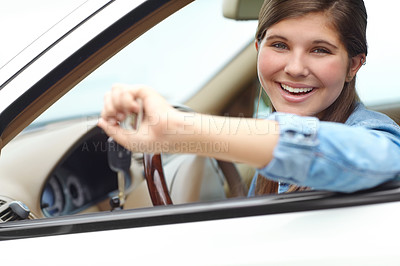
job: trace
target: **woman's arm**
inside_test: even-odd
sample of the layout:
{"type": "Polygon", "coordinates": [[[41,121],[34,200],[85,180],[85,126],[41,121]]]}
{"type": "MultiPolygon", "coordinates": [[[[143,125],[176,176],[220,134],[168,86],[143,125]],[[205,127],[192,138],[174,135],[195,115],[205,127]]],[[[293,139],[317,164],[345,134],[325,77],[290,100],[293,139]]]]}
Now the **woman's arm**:
{"type": "Polygon", "coordinates": [[[295,116],[297,115],[276,113],[268,118],[275,119],[280,125],[280,140],[274,151],[274,157],[266,167],[259,169],[259,173],[273,180],[317,189],[346,192],[350,192],[373,187],[392,179],[400,176],[400,129],[388,118],[376,117],[372,115],[361,114],[359,123],[348,125],[330,122],[320,122],[317,118],[295,116]]]}
{"type": "Polygon", "coordinates": [[[102,118],[99,122],[99,126],[104,129],[106,133],[118,142],[134,152],[158,153],[162,152],[173,153],[191,153],[213,157],[223,160],[247,163],[256,167],[263,167],[269,163],[273,157],[273,152],[279,138],[279,127],[275,121],[246,118],[233,118],[181,112],[173,108],[156,92],[150,88],[142,86],[115,85],[110,93],[105,96],[102,118]],[[120,127],[119,122],[123,121],[128,113],[139,113],[139,106],[136,99],[142,99],[144,115],[138,132],[130,132],[120,127]]]}

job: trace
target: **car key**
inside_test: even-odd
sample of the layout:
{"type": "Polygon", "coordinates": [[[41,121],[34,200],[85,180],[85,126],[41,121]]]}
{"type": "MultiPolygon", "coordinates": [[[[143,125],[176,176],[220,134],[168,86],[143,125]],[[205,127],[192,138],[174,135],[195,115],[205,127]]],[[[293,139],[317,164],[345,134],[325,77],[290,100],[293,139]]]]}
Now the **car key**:
{"type": "Polygon", "coordinates": [[[130,151],[119,144],[114,140],[110,137],[107,142],[108,148],[108,162],[111,169],[117,173],[118,181],[118,190],[119,192],[117,197],[113,197],[110,202],[113,209],[117,208],[122,209],[125,202],[125,176],[130,176],[131,155],[131,151],[130,151]]]}
{"type": "MultiPolygon", "coordinates": [[[[110,137],[107,142],[108,146],[108,160],[110,168],[117,173],[118,177],[118,191],[119,189],[118,197],[113,197],[110,202],[111,206],[113,209],[117,208],[122,209],[125,202],[125,176],[130,177],[130,171],[131,159],[132,155],[130,151],[124,147],[119,144],[110,137]]],[[[139,105],[139,114],[131,114],[127,116],[125,120],[121,123],[121,127],[127,130],[132,131],[136,131],[139,129],[143,116],[143,107],[141,99],[136,100],[139,105]]]]}

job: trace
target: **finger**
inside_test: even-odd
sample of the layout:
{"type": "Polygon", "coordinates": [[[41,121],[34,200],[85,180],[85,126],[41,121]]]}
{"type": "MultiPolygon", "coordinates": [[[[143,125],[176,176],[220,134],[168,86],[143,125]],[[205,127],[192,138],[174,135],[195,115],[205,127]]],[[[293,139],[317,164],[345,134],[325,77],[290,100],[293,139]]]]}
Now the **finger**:
{"type": "Polygon", "coordinates": [[[121,99],[124,88],[122,85],[114,85],[112,88],[110,96],[110,105],[115,109],[116,113],[118,112],[122,112],[121,101],[121,99]]]}
{"type": "Polygon", "coordinates": [[[113,121],[114,125],[117,121],[117,120],[116,116],[117,112],[112,102],[112,97],[111,92],[107,92],[104,97],[104,105],[103,109],[101,113],[101,117],[106,120],[110,122],[113,121]]]}
{"type": "Polygon", "coordinates": [[[128,89],[121,93],[121,97],[120,101],[121,107],[124,111],[126,114],[137,113],[140,111],[138,107],[136,95],[136,92],[132,90],[128,90],[128,89]]]}
{"type": "Polygon", "coordinates": [[[111,137],[117,142],[126,148],[134,151],[136,150],[132,150],[133,145],[129,145],[129,143],[131,143],[131,134],[125,130],[121,128],[118,124],[112,124],[107,121],[103,119],[99,119],[98,124],[99,127],[103,129],[106,134],[111,137]]]}
{"type": "Polygon", "coordinates": [[[120,113],[126,114],[137,113],[140,111],[140,106],[137,102],[139,92],[142,88],[143,87],[139,85],[135,86],[120,84],[116,84],[113,86],[112,93],[112,102],[117,112],[120,113]]]}
{"type": "Polygon", "coordinates": [[[118,84],[113,86],[111,92],[106,93],[104,100],[104,108],[101,116],[105,119],[120,121],[122,121],[125,119],[126,115],[130,113],[130,107],[133,101],[131,96],[128,92],[128,87],[129,86],[125,85],[118,84]]]}
{"type": "Polygon", "coordinates": [[[103,98],[103,108],[101,113],[101,117],[105,119],[106,119],[110,116],[114,116],[115,115],[115,111],[112,104],[111,103],[111,92],[106,92],[103,98]]]}

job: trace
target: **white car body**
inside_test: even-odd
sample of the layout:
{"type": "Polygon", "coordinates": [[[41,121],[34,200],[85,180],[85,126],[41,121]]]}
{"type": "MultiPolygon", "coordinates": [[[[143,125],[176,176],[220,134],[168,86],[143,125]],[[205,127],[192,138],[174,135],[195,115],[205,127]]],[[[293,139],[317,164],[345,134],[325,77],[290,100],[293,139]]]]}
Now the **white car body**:
{"type": "MultiPolygon", "coordinates": [[[[373,189],[350,194],[344,194],[321,191],[310,191],[261,197],[231,199],[192,203],[186,202],[172,206],[146,207],[120,211],[104,211],[46,218],[41,209],[39,198],[48,175],[61,159],[54,142],[54,157],[48,160],[39,183],[24,184],[23,189],[19,186],[25,179],[6,179],[17,172],[4,166],[0,173],[0,195],[24,202],[37,213],[42,213],[39,219],[0,223],[0,235],[1,265],[110,265],[118,264],[165,265],[400,265],[400,255],[396,243],[400,236],[400,184],[397,180],[373,189]],[[35,204],[31,202],[33,197],[37,200],[35,204]]],[[[20,147],[12,139],[23,141],[25,136],[19,133],[49,107],[106,60],[159,21],[192,1],[186,0],[144,1],[110,0],[85,1],[72,15],[62,20],[0,69],[0,129],[3,166],[18,157],[20,147]],[[134,14],[140,5],[147,13],[127,26],[127,30],[107,39],[101,34],[111,34],[113,24],[120,19],[129,20],[128,14],[134,14]],[[7,160],[7,155],[12,148],[15,154],[7,160]]],[[[383,103],[377,108],[399,117],[400,110],[397,96],[393,96],[390,104],[383,103]]],[[[89,132],[97,124],[89,119],[76,131],[80,134],[89,132]]],[[[70,135],[71,139],[64,137],[63,152],[81,137],[70,135]]],[[[26,168],[26,175],[34,174],[30,168],[26,168]]],[[[390,72],[399,72],[397,67],[390,72]]],[[[252,57],[256,52],[248,52],[252,57]]],[[[192,103],[190,98],[186,103],[192,103]]]]}

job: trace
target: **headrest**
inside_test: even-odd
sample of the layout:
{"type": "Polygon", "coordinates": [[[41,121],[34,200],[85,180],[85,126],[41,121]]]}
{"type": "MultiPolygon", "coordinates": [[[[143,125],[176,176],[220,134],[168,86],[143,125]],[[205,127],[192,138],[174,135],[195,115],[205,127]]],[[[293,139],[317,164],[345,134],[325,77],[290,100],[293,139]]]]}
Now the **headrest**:
{"type": "Polygon", "coordinates": [[[237,20],[256,20],[258,19],[259,11],[264,1],[265,0],[224,0],[223,5],[223,13],[224,17],[237,20]]]}

